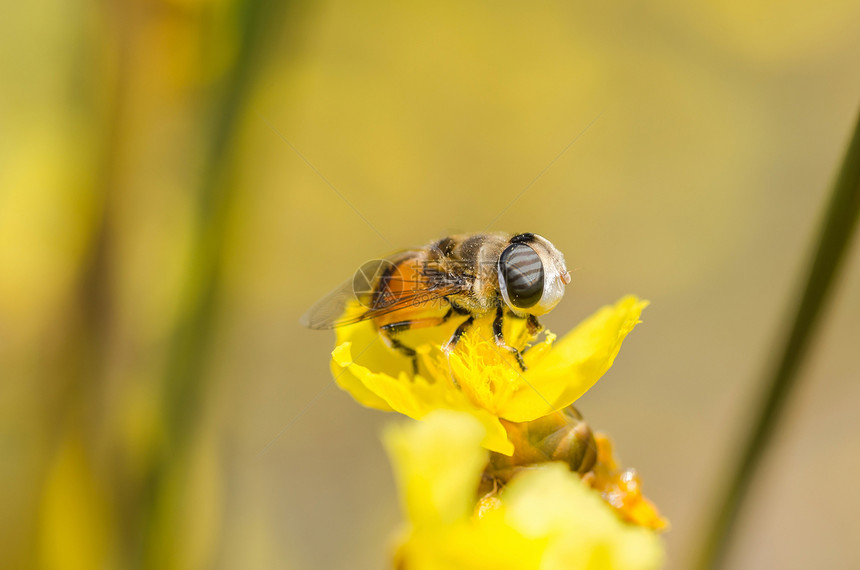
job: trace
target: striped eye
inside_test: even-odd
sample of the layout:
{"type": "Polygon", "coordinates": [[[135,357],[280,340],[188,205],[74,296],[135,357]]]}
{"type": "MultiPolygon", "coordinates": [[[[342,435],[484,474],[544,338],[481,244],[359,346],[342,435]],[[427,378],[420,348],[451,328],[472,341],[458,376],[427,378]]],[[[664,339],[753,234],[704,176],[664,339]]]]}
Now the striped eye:
{"type": "Polygon", "coordinates": [[[499,260],[498,268],[499,284],[506,301],[514,308],[521,309],[526,309],[535,305],[540,301],[544,288],[544,270],[540,257],[529,245],[519,243],[508,246],[502,253],[499,260]]]}

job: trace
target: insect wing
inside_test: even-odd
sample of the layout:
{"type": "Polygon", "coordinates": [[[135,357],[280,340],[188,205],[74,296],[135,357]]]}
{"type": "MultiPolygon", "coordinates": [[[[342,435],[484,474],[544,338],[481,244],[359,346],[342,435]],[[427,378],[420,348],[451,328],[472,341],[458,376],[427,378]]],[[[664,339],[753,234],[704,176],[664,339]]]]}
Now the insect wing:
{"type": "Polygon", "coordinates": [[[328,329],[337,326],[337,321],[345,316],[348,309],[355,313],[361,307],[352,291],[352,280],[346,282],[313,305],[300,319],[301,324],[312,329],[328,329]]]}
{"type": "Polygon", "coordinates": [[[436,278],[429,281],[423,277],[426,269],[420,260],[417,251],[408,251],[383,259],[370,261],[361,266],[354,276],[314,305],[299,321],[311,329],[327,329],[350,324],[377,317],[405,308],[425,305],[449,295],[464,292],[461,280],[448,280],[436,278]]]}
{"type": "Polygon", "coordinates": [[[383,276],[391,271],[395,265],[397,258],[391,258],[372,260],[362,265],[355,273],[352,278],[342,284],[311,307],[300,319],[301,324],[312,329],[327,329],[351,322],[357,322],[364,319],[363,315],[373,304],[373,298],[376,285],[383,276]]]}

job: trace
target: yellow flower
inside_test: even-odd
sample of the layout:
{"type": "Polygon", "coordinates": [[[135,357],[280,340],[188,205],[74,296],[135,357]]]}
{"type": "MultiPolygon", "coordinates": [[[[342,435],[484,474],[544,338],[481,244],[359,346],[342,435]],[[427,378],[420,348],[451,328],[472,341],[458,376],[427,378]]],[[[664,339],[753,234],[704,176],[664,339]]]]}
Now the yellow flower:
{"type": "Polygon", "coordinates": [[[385,442],[393,463],[403,505],[409,522],[402,534],[395,556],[395,567],[399,570],[579,570],[645,570],[659,567],[663,558],[662,544],[656,534],[648,529],[624,523],[602,499],[562,463],[550,463],[521,471],[500,491],[478,500],[476,493],[489,455],[481,446],[484,433],[481,423],[466,414],[438,410],[428,415],[425,422],[395,427],[385,433],[385,442]]]}
{"type": "Polygon", "coordinates": [[[597,452],[597,460],[592,470],[583,475],[583,481],[598,492],[605,502],[611,506],[623,519],[631,523],[658,531],[665,531],[670,523],[660,515],[655,505],[643,495],[641,482],[638,473],[633,468],[621,469],[614,455],[610,438],[606,434],[597,433],[595,436],[597,452]]]}
{"type": "MultiPolygon", "coordinates": [[[[504,485],[516,474],[527,468],[555,461],[564,462],[572,472],[578,473],[586,484],[597,492],[622,520],[657,531],[668,529],[668,521],[662,517],[654,504],[644,496],[641,480],[636,470],[632,468],[622,468],[613,452],[613,445],[608,435],[598,432],[594,433],[576,409],[571,406],[566,409],[529,422],[517,423],[502,421],[515,448],[512,456],[491,452],[488,466],[484,473],[484,481],[492,480],[492,485],[504,485]]],[[[488,490],[485,483],[483,489],[488,490]]]]}
{"type": "Polygon", "coordinates": [[[510,345],[521,350],[529,346],[523,355],[528,370],[522,372],[511,354],[496,345],[492,336],[491,317],[480,319],[463,336],[448,359],[440,348],[448,331],[415,331],[422,342],[412,345],[420,355],[422,373],[413,376],[409,361],[381,343],[375,325],[368,321],[337,329],[337,345],[332,354],[332,371],[339,385],[363,405],[384,410],[393,410],[416,419],[422,419],[433,410],[444,409],[465,412],[478,419],[485,429],[483,446],[508,456],[514,452],[500,419],[516,422],[530,421],[566,407],[585,393],[611,366],[625,337],[639,321],[640,314],[648,303],[629,295],[612,306],[603,307],[559,340],[550,332],[539,343],[527,331],[523,320],[506,319],[504,337],[510,345]]]}

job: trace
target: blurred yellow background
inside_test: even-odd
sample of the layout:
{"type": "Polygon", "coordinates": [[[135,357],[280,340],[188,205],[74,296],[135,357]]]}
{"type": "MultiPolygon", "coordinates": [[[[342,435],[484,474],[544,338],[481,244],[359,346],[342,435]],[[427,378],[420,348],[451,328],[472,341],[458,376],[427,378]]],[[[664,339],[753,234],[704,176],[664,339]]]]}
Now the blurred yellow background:
{"type": "MultiPolygon", "coordinates": [[[[578,405],[593,427],[611,433],[624,464],[639,468],[647,492],[674,524],[666,539],[672,569],[688,565],[711,499],[755,405],[759,378],[775,343],[860,102],[860,2],[596,3],[592,2],[278,3],[255,0],[178,0],[83,3],[39,0],[6,4],[0,47],[0,568],[308,568],[385,568],[391,534],[400,520],[390,469],[377,434],[395,416],[361,408],[333,385],[327,366],[334,335],[301,328],[300,313],[368,259],[456,232],[490,229],[541,232],[565,253],[575,279],[563,303],[543,322],[558,333],[628,292],[653,301],[610,372],[578,405]]],[[[860,567],[857,545],[860,459],[860,373],[856,352],[860,314],[860,250],[854,247],[762,478],[757,481],[730,568],[860,567]]]]}

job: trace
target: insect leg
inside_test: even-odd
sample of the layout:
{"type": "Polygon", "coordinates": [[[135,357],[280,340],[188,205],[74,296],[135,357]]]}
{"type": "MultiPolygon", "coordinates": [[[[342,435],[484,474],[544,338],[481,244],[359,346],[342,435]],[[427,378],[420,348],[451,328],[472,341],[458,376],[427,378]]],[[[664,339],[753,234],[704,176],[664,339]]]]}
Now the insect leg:
{"type": "Polygon", "coordinates": [[[500,305],[497,309],[496,316],[493,323],[493,330],[496,343],[499,347],[503,348],[509,351],[515,358],[522,371],[526,371],[526,366],[519,350],[508,345],[505,340],[503,334],[503,323],[504,313],[503,309],[500,305]]]}
{"type": "Polygon", "coordinates": [[[405,356],[411,359],[412,363],[413,373],[418,374],[418,365],[417,354],[415,350],[406,346],[398,340],[383,332],[383,338],[390,347],[400,352],[405,356]]]}
{"type": "MultiPolygon", "coordinates": [[[[528,315],[526,325],[526,329],[528,333],[534,337],[541,331],[545,328],[539,323],[536,316],[532,315],[528,315]]],[[[524,349],[519,352],[522,354],[524,354],[535,345],[533,344],[528,344],[524,349]]]]}
{"type": "Polygon", "coordinates": [[[380,333],[386,343],[392,348],[399,351],[407,357],[412,359],[413,371],[416,375],[418,372],[418,363],[417,354],[415,350],[405,345],[393,336],[407,330],[441,325],[449,319],[454,312],[453,309],[449,309],[444,316],[400,321],[383,325],[379,327],[380,333]]]}
{"type": "Polygon", "coordinates": [[[464,333],[470,328],[474,321],[474,317],[470,315],[467,319],[460,324],[446,343],[442,347],[442,351],[448,354],[452,351],[464,333]]]}
{"type": "Polygon", "coordinates": [[[536,316],[529,314],[527,318],[527,322],[526,324],[528,332],[532,335],[535,335],[542,330],[543,330],[543,326],[539,323],[536,316]]]}
{"type": "Polygon", "coordinates": [[[460,323],[446,343],[441,346],[441,350],[446,357],[449,373],[452,383],[456,388],[460,387],[459,383],[454,374],[450,361],[450,355],[464,333],[470,328],[474,321],[474,317],[466,310],[451,302],[451,309],[448,314],[449,316],[453,314],[461,315],[468,314],[469,316],[466,320],[460,323]]]}

